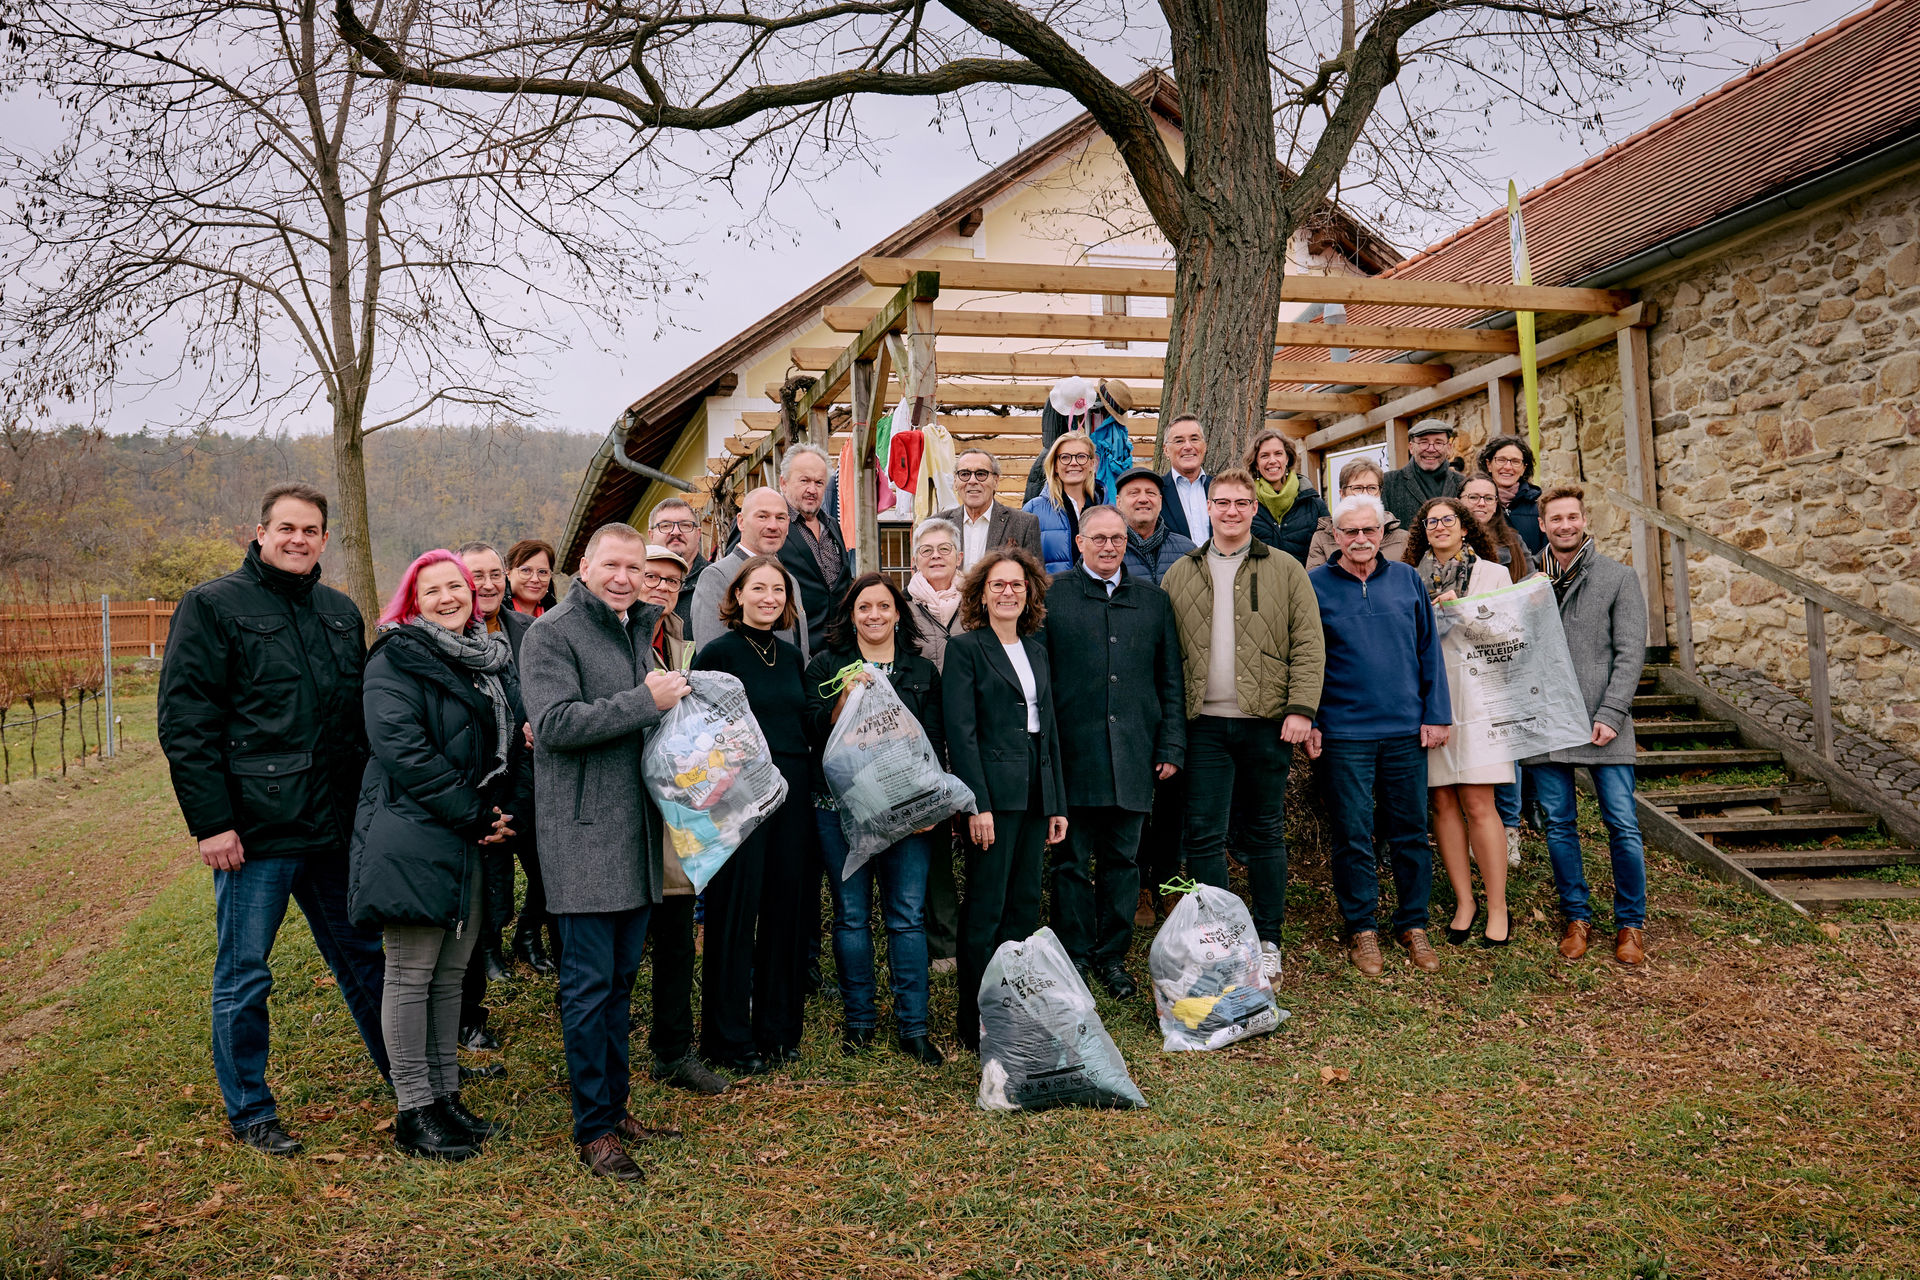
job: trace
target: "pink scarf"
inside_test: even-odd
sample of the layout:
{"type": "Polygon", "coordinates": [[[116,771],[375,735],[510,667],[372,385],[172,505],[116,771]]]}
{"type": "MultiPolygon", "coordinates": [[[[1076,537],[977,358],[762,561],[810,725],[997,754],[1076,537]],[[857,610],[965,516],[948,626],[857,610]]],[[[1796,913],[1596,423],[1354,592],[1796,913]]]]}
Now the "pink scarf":
{"type": "Polygon", "coordinates": [[[1517,492],[1520,481],[1516,481],[1512,486],[1502,486],[1495,480],[1500,506],[1504,509],[1511,504],[1517,492]]]}
{"type": "Polygon", "coordinates": [[[960,591],[956,584],[944,590],[936,590],[921,573],[916,571],[910,580],[907,589],[909,598],[922,604],[944,627],[949,625],[960,603],[960,591]]]}

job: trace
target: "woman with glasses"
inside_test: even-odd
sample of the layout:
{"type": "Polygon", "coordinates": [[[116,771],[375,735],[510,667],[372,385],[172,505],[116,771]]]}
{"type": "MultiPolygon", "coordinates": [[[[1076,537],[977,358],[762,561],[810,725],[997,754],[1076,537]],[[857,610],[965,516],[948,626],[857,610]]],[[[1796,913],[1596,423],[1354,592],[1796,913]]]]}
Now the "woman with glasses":
{"type": "Polygon", "coordinates": [[[1316,529],[1329,520],[1329,512],[1319,493],[1296,467],[1292,446],[1279,431],[1270,429],[1258,433],[1246,448],[1242,464],[1255,478],[1258,507],[1253,525],[1253,536],[1304,563],[1316,529]]]}
{"type": "Polygon", "coordinates": [[[1045,643],[1035,635],[1045,620],[1046,577],[1025,551],[1003,547],[990,550],[969,573],[962,588],[961,611],[966,631],[949,642],[942,679],[943,710],[953,773],[973,791],[979,811],[968,819],[967,882],[960,915],[958,1039],[971,1051],[979,1048],[978,990],[987,963],[1000,943],[1029,936],[1039,926],[1045,846],[1065,839],[1067,825],[1064,781],[1057,750],[1051,676],[1045,643]]]}
{"type": "Polygon", "coordinates": [[[943,666],[948,640],[961,632],[959,570],[963,552],[959,529],[948,520],[936,517],[922,521],[913,534],[912,557],[914,572],[907,585],[908,609],[916,627],[918,651],[939,669],[943,666]]]}
{"type": "Polygon", "coordinates": [[[1023,509],[1039,519],[1044,570],[1049,575],[1068,569],[1078,562],[1077,538],[1079,513],[1087,507],[1105,502],[1097,478],[1098,459],[1094,442],[1086,432],[1077,430],[1062,434],[1045,456],[1044,471],[1046,479],[1044,491],[1027,502],[1023,509]]]}
{"type": "Polygon", "coordinates": [[[538,617],[558,602],[552,588],[553,570],[558,558],[552,545],[540,539],[522,539],[509,548],[506,561],[512,606],[516,611],[538,617]]]}
{"type": "Polygon", "coordinates": [[[1533,564],[1524,540],[1507,521],[1501,507],[1495,482],[1484,474],[1471,477],[1465,481],[1461,498],[1485,532],[1500,564],[1507,570],[1512,581],[1518,582],[1532,575],[1533,564]]]}
{"type": "MultiPolygon", "coordinates": [[[[1338,498],[1359,495],[1379,500],[1383,475],[1378,465],[1370,459],[1360,458],[1348,461],[1339,472],[1338,498]]],[[[1324,515],[1319,521],[1309,545],[1303,567],[1312,570],[1334,558],[1339,552],[1332,519],[1324,515]]],[[[1404,555],[1410,532],[1389,513],[1376,557],[1383,562],[1396,562],[1404,555]]]]}
{"type": "Polygon", "coordinates": [[[1539,519],[1538,500],[1542,491],[1532,480],[1535,462],[1533,452],[1525,440],[1518,436],[1504,435],[1491,438],[1479,453],[1479,471],[1490,477],[1496,485],[1501,509],[1507,521],[1519,535],[1531,555],[1537,558],[1543,553],[1546,543],[1539,519]]]}
{"type": "MultiPolygon", "coordinates": [[[[1469,936],[1480,906],[1473,893],[1472,865],[1477,863],[1487,895],[1488,916],[1482,938],[1485,946],[1506,946],[1513,933],[1505,896],[1507,864],[1505,835],[1495,796],[1496,786],[1513,781],[1513,764],[1506,762],[1454,771],[1446,746],[1428,751],[1428,782],[1434,832],[1457,904],[1446,935],[1449,943],[1460,946],[1469,936]]],[[[1456,497],[1431,498],[1421,507],[1403,561],[1416,567],[1434,605],[1512,584],[1508,572],[1498,562],[1490,540],[1465,503],[1456,497]]],[[[1451,657],[1448,670],[1455,725],[1477,717],[1464,700],[1465,682],[1451,657]]]]}

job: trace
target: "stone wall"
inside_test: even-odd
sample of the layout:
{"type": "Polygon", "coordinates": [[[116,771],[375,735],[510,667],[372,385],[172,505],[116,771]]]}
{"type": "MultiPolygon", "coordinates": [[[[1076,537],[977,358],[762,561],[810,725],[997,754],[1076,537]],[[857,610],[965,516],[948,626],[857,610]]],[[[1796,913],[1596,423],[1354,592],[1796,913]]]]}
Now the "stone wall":
{"type": "MultiPolygon", "coordinates": [[[[1641,287],[1641,296],[1659,306],[1659,319],[1648,335],[1660,505],[1721,538],[1909,625],[1920,628],[1920,514],[1920,175],[1908,174],[1831,209],[1779,226],[1641,287]]],[[[1749,668],[1788,688],[1805,692],[1809,673],[1804,616],[1798,599],[1717,557],[1691,556],[1694,640],[1700,663],[1749,668]]],[[[1617,348],[1613,343],[1541,370],[1541,484],[1576,478],[1624,490],[1625,470],[1617,348]]],[[[1830,676],[1836,711],[1844,720],[1920,760],[1920,655],[1829,614],[1830,676]]],[[[1482,394],[1434,412],[1461,427],[1458,450],[1471,456],[1488,435],[1488,407],[1482,394]]],[[[1591,513],[1596,535],[1610,554],[1629,560],[1625,513],[1597,507],[1591,513]]],[[[1457,370],[1484,362],[1455,356],[1457,370]]]]}

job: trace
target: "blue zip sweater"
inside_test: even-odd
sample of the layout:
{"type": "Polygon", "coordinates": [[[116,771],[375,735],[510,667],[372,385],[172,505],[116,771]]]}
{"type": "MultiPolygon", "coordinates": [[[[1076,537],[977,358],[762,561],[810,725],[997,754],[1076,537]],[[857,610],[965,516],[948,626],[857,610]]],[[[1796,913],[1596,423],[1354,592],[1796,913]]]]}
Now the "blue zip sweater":
{"type": "Polygon", "coordinates": [[[1316,725],[1327,738],[1378,740],[1417,734],[1422,725],[1451,725],[1450,693],[1433,608],[1417,571],[1402,562],[1381,562],[1364,582],[1345,569],[1337,556],[1308,574],[1319,601],[1326,646],[1325,677],[1316,725]]]}

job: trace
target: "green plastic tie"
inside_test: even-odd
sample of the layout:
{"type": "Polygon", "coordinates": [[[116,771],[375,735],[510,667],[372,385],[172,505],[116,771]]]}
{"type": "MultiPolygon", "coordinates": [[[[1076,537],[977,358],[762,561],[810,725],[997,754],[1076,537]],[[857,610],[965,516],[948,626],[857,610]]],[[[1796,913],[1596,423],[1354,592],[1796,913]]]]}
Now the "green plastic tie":
{"type": "Polygon", "coordinates": [[[822,697],[833,697],[848,687],[852,678],[863,670],[866,665],[865,661],[855,661],[844,666],[833,676],[819,686],[822,697]]]}
{"type": "Polygon", "coordinates": [[[1176,877],[1161,884],[1158,891],[1163,894],[1191,894],[1201,887],[1198,881],[1176,877]]]}

